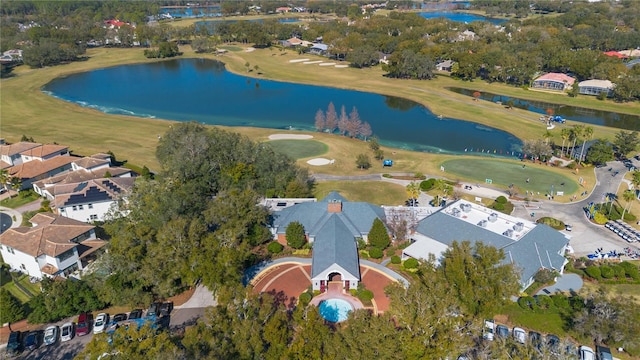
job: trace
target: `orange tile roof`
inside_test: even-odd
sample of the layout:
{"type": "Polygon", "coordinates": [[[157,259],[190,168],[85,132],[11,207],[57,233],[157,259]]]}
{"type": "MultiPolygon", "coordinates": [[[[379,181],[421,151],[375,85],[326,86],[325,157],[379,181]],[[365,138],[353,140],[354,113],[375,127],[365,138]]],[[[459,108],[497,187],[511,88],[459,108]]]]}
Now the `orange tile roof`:
{"type": "Polygon", "coordinates": [[[13,166],[7,169],[10,175],[24,179],[30,179],[44,174],[74,162],[78,158],[67,155],[57,156],[43,161],[35,160],[13,166]]]}
{"type": "Polygon", "coordinates": [[[73,162],[80,167],[86,169],[90,169],[90,168],[102,165],[109,164],[110,162],[109,160],[90,157],[84,157],[73,162]]]}
{"type": "Polygon", "coordinates": [[[0,145],[0,155],[5,155],[10,156],[15,155],[36,147],[40,146],[42,145],[38,143],[24,142],[17,142],[19,143],[0,145]]]}
{"type": "Polygon", "coordinates": [[[52,154],[61,152],[64,150],[68,150],[68,146],[65,146],[53,144],[46,144],[27,150],[20,153],[22,155],[42,158],[52,154]]]}
{"type": "Polygon", "coordinates": [[[58,270],[56,266],[46,263],[41,269],[42,272],[47,274],[50,275],[54,275],[58,270]]]}
{"type": "Polygon", "coordinates": [[[32,228],[26,227],[11,228],[4,232],[0,237],[0,243],[32,256],[37,257],[44,254],[50,256],[55,257],[79,245],[70,241],[71,240],[93,229],[95,227],[72,219],[65,218],[49,213],[39,213],[31,220],[39,225],[32,228]]]}
{"type": "Polygon", "coordinates": [[[107,171],[114,177],[118,177],[121,175],[128,173],[132,173],[133,171],[129,169],[120,167],[110,167],[108,168],[104,168],[93,170],[87,170],[67,171],[51,177],[36,182],[35,185],[42,189],[49,185],[77,183],[93,179],[104,178],[107,171]]]}

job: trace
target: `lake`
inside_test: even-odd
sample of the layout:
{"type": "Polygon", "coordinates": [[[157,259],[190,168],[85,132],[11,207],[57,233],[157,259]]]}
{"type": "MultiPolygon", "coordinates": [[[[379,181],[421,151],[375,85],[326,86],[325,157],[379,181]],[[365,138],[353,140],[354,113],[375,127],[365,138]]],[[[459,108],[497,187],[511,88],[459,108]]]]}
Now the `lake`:
{"type": "MultiPolygon", "coordinates": [[[[514,107],[520,108],[545,115],[548,108],[554,109],[554,115],[559,115],[568,120],[590,124],[610,127],[627,130],[640,131],[640,116],[585,108],[566,105],[514,98],[506,96],[484,92],[481,92],[480,99],[495,102],[500,102],[504,104],[510,100],[514,101],[514,107]]],[[[462,89],[464,88],[447,88],[456,93],[473,96],[474,90],[462,89]]],[[[600,101],[594,96],[587,96],[595,102],[600,101]]],[[[582,97],[587,95],[578,95],[582,97]]]]}
{"type": "MultiPolygon", "coordinates": [[[[195,121],[211,125],[242,126],[313,131],[316,111],[327,109],[329,102],[333,102],[339,114],[341,106],[345,106],[347,115],[355,105],[363,121],[367,121],[382,144],[393,147],[424,152],[460,153],[472,151],[493,156],[517,154],[522,142],[509,133],[471,122],[452,119],[440,118],[418,103],[400,98],[362,92],[249,78],[226,71],[223,63],[205,59],[173,59],[151,63],[120,66],[76,74],[54,80],[43,87],[43,91],[61,99],[108,113],[183,121],[195,121]]],[[[314,66],[318,65],[287,64],[286,66],[314,66]]]]}
{"type": "Polygon", "coordinates": [[[493,24],[498,25],[503,23],[508,20],[502,19],[491,18],[487,17],[473,14],[459,12],[449,11],[434,11],[432,12],[419,12],[418,14],[426,19],[443,18],[456,22],[469,23],[476,21],[487,21],[493,24]]]}

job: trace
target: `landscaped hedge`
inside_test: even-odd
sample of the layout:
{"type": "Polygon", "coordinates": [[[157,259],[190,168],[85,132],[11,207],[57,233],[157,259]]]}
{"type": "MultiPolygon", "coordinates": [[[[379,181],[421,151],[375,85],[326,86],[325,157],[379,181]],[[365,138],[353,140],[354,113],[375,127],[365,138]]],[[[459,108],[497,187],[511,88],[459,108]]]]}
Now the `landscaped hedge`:
{"type": "Polygon", "coordinates": [[[588,276],[597,280],[600,280],[602,277],[601,271],[599,267],[597,266],[588,266],[585,270],[585,271],[588,276]]]}
{"type": "Polygon", "coordinates": [[[493,209],[498,210],[503,210],[505,209],[505,205],[501,203],[495,202],[493,205],[493,209]]]}
{"type": "Polygon", "coordinates": [[[500,196],[495,199],[496,204],[497,203],[502,204],[506,204],[508,201],[506,197],[504,196],[500,196]]]}
{"type": "Polygon", "coordinates": [[[299,300],[302,305],[305,306],[309,304],[312,298],[312,294],[308,293],[309,292],[305,292],[300,295],[299,300]]]}
{"type": "Polygon", "coordinates": [[[361,289],[363,290],[358,290],[357,295],[358,299],[362,301],[362,302],[366,304],[370,304],[374,296],[372,292],[373,291],[371,291],[367,289],[361,289]]]}
{"type": "Polygon", "coordinates": [[[601,276],[605,279],[610,279],[614,277],[615,275],[614,271],[611,267],[606,265],[601,265],[600,268],[601,276]]]}
{"type": "Polygon", "coordinates": [[[625,270],[625,275],[635,280],[640,280],[640,271],[637,266],[632,263],[625,261],[617,265],[619,266],[625,270]]]}
{"type": "Polygon", "coordinates": [[[275,254],[281,253],[283,251],[283,247],[280,243],[273,241],[275,242],[271,242],[267,247],[267,249],[270,253],[275,254]]]}
{"type": "Polygon", "coordinates": [[[536,300],[533,297],[529,296],[523,296],[525,297],[520,297],[518,300],[518,305],[523,309],[528,310],[532,309],[537,308],[536,300]]]}
{"type": "Polygon", "coordinates": [[[434,178],[430,178],[430,179],[423,181],[420,184],[420,189],[423,191],[428,191],[434,188],[436,180],[434,178]]]}
{"type": "Polygon", "coordinates": [[[391,258],[391,263],[394,264],[400,264],[401,262],[401,258],[398,256],[397,255],[393,255],[391,258]]]}
{"type": "Polygon", "coordinates": [[[543,217],[539,219],[535,222],[545,224],[557,230],[564,230],[565,228],[565,223],[560,220],[550,217],[543,217]]]}
{"type": "Polygon", "coordinates": [[[535,298],[538,306],[542,309],[548,309],[554,307],[554,304],[552,299],[547,295],[537,295],[535,298]]]}
{"type": "Polygon", "coordinates": [[[570,308],[570,304],[569,300],[570,299],[565,296],[560,294],[554,294],[556,295],[551,295],[550,297],[553,302],[555,307],[561,309],[568,309],[570,308]]]}
{"type": "Polygon", "coordinates": [[[417,268],[418,264],[418,262],[417,260],[413,258],[410,258],[406,260],[403,265],[405,269],[413,269],[417,268]]]}
{"type": "Polygon", "coordinates": [[[372,247],[369,251],[369,256],[374,259],[379,259],[383,257],[383,252],[381,249],[374,247],[372,247]]]}

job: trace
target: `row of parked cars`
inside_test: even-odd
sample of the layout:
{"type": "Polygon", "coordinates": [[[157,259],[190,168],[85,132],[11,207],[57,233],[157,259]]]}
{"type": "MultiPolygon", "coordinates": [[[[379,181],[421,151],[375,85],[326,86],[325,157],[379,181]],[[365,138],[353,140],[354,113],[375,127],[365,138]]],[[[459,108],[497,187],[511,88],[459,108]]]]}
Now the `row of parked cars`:
{"type": "Polygon", "coordinates": [[[543,337],[540,333],[533,331],[528,332],[521,328],[515,327],[511,330],[505,325],[497,324],[492,320],[485,320],[483,330],[483,337],[485,340],[492,341],[497,337],[507,339],[511,336],[517,343],[524,344],[529,343],[542,352],[544,347],[551,353],[557,355],[565,355],[569,357],[575,356],[575,359],[586,360],[613,360],[611,353],[609,348],[602,346],[596,346],[595,353],[592,347],[584,346],[576,347],[573,343],[569,342],[563,343],[558,336],[552,334],[548,334],[543,337]]]}
{"type": "Polygon", "coordinates": [[[162,303],[157,302],[152,304],[145,314],[142,309],[135,309],[128,313],[121,313],[111,316],[106,313],[101,313],[97,315],[94,322],[90,313],[81,313],[78,317],[76,322],[69,322],[65,323],[61,326],[49,326],[44,331],[38,330],[27,332],[14,331],[10,333],[6,349],[9,356],[13,356],[24,350],[32,351],[44,344],[47,346],[53,345],[59,341],[64,342],[71,340],[76,336],[88,335],[92,330],[94,334],[98,334],[102,332],[111,332],[118,328],[121,323],[130,320],[133,322],[143,320],[156,320],[156,318],[167,318],[173,309],[173,302],[167,302],[162,303]]]}
{"type": "Polygon", "coordinates": [[[640,232],[629,225],[625,223],[621,220],[614,221],[609,221],[605,224],[605,228],[609,229],[625,240],[630,243],[633,242],[640,241],[640,232]]]}

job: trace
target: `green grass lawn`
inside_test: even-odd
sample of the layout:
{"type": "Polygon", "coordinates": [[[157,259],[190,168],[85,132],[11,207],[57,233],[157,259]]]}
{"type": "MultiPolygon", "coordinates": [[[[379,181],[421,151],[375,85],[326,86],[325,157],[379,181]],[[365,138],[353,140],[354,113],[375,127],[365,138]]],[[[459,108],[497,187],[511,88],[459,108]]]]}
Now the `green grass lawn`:
{"type": "Polygon", "coordinates": [[[11,208],[16,208],[26,204],[34,201],[40,198],[39,195],[32,191],[23,191],[19,195],[9,198],[0,201],[0,206],[11,208]]]}
{"type": "Polygon", "coordinates": [[[571,194],[576,192],[579,188],[577,183],[568,177],[558,173],[531,166],[523,162],[510,162],[497,160],[479,159],[452,159],[441,163],[446,172],[445,176],[451,176],[447,174],[454,174],[467,179],[472,179],[476,182],[484,184],[486,179],[491,179],[493,185],[508,186],[512,184],[523,191],[535,191],[543,194],[549,192],[553,184],[555,191],[564,191],[565,194],[571,194]]]}
{"type": "Polygon", "coordinates": [[[274,150],[287,155],[293,159],[299,159],[322,155],[328,152],[329,148],[326,144],[315,140],[292,140],[288,139],[286,140],[275,140],[267,142],[274,150]]]}
{"type": "Polygon", "coordinates": [[[531,330],[535,330],[544,333],[552,333],[562,338],[567,336],[568,334],[564,326],[565,321],[558,309],[536,310],[524,310],[516,303],[510,303],[502,309],[501,313],[507,315],[512,326],[519,326],[531,330]]]}
{"type": "Polygon", "coordinates": [[[326,181],[317,183],[314,190],[314,196],[321,200],[332,191],[336,190],[349,201],[358,202],[368,202],[377,205],[399,205],[404,203],[408,196],[405,187],[393,183],[378,181],[326,181]]]}

